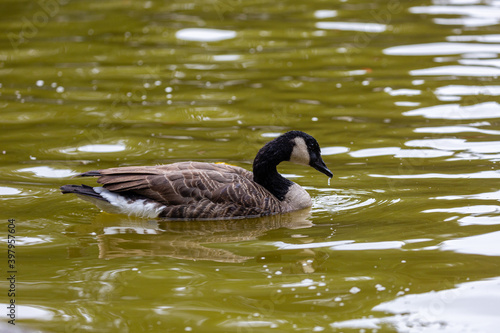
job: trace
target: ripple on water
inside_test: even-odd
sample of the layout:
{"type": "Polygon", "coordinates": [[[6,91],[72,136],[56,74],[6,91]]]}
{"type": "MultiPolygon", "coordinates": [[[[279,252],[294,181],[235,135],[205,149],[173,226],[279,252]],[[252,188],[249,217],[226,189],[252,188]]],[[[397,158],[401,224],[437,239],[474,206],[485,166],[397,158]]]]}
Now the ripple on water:
{"type": "Polygon", "coordinates": [[[401,200],[399,199],[384,200],[386,199],[378,200],[374,198],[380,195],[368,192],[350,192],[342,195],[341,190],[332,190],[336,193],[331,195],[325,193],[333,191],[330,189],[324,189],[322,194],[316,196],[313,200],[313,212],[334,212],[350,210],[357,210],[356,213],[360,212],[361,207],[367,209],[369,208],[395,204],[401,200]]]}
{"type": "Polygon", "coordinates": [[[337,194],[333,195],[322,195],[316,196],[313,200],[313,211],[326,211],[331,212],[338,211],[355,209],[368,206],[373,204],[377,201],[373,198],[364,198],[356,197],[353,195],[340,195],[337,194]]]}

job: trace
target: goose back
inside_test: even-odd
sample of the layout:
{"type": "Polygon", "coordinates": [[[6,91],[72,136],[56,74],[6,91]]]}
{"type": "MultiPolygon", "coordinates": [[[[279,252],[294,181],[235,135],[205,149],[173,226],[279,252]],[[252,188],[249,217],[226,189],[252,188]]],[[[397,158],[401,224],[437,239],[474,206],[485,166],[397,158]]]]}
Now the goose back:
{"type": "Polygon", "coordinates": [[[285,212],[291,210],[287,203],[281,202],[262,186],[253,181],[253,173],[242,168],[230,165],[198,162],[182,162],[159,166],[139,166],[112,168],[84,173],[80,176],[99,176],[97,182],[103,185],[104,189],[131,198],[143,197],[163,205],[158,217],[167,218],[198,219],[212,219],[259,216],[285,212]]]}

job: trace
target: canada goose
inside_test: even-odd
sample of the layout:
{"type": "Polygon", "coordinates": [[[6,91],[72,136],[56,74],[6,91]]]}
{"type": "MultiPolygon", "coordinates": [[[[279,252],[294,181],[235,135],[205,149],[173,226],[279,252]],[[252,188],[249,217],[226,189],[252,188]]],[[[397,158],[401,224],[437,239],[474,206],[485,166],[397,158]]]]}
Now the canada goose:
{"type": "Polygon", "coordinates": [[[334,176],[321,158],[319,145],[313,137],[301,131],[290,131],[265,144],[258,152],[253,163],[253,173],[240,167],[230,165],[199,162],[182,162],[157,166],[136,166],[113,168],[87,172],[77,175],[83,177],[94,176],[103,187],[96,187],[72,185],[61,186],[62,193],[75,193],[81,198],[91,202],[101,209],[108,212],[152,218],[185,219],[223,219],[260,216],[293,211],[306,208],[312,205],[311,197],[302,187],[280,175],[275,167],[283,161],[310,166],[330,177],[334,176]]]}

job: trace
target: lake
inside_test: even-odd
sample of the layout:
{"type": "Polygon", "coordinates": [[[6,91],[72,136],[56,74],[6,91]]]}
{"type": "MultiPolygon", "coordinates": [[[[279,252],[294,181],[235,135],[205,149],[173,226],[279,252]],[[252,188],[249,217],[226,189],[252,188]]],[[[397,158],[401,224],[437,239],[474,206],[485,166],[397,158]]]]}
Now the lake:
{"type": "Polygon", "coordinates": [[[500,0],[371,1],[361,0],[326,1],[200,0],[20,1],[0,0],[0,195],[2,227],[1,332],[12,332],[13,324],[27,332],[477,332],[497,332],[500,324],[500,103],[500,31],[500,0]],[[321,146],[324,161],[335,175],[331,180],[314,169],[288,163],[280,164],[279,171],[308,190],[314,202],[310,210],[256,219],[187,222],[152,220],[108,214],[72,195],[61,195],[59,187],[65,184],[95,184],[95,179],[71,179],[80,172],[119,166],[166,164],[191,160],[228,163],[251,170],[255,154],[267,142],[289,130],[302,130],[314,136],[321,146]]]}

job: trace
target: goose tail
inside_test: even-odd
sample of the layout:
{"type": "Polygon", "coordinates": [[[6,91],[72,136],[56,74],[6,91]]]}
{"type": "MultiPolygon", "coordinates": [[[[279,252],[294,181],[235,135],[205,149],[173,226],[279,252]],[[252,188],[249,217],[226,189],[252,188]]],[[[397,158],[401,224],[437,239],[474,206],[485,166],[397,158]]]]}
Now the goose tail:
{"type": "Polygon", "coordinates": [[[92,203],[102,210],[109,213],[131,215],[148,218],[157,218],[166,207],[158,202],[147,198],[131,194],[127,195],[123,195],[109,191],[102,187],[93,187],[85,185],[65,185],[61,187],[61,192],[64,194],[70,193],[75,194],[82,199],[92,203]]]}
{"type": "Polygon", "coordinates": [[[89,186],[85,185],[64,185],[60,187],[62,193],[64,194],[71,193],[79,195],[91,197],[95,199],[106,201],[99,193],[95,192],[94,187],[89,186]]]}

